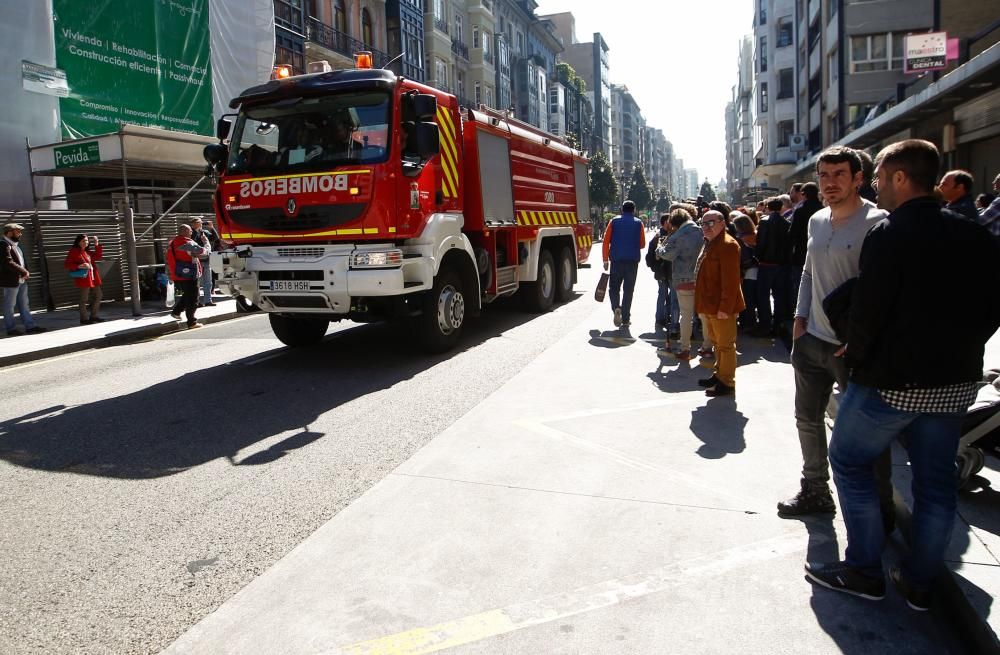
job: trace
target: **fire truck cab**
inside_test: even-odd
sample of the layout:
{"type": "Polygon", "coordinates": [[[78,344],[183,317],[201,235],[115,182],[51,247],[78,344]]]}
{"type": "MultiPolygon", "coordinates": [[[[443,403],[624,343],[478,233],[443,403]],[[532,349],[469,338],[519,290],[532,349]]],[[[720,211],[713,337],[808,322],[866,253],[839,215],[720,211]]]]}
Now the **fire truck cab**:
{"type": "Polygon", "coordinates": [[[224,118],[218,123],[219,144],[206,147],[204,156],[219,177],[214,199],[220,234],[227,247],[210,258],[221,289],[266,311],[277,338],[291,346],[307,345],[321,340],[332,319],[407,321],[426,350],[445,351],[456,344],[467,318],[478,314],[483,304],[517,292],[531,310],[542,312],[571,296],[577,268],[588,259],[592,226],[580,218],[589,216],[586,159],[557,139],[493,111],[462,109],[454,96],[383,70],[363,68],[281,78],[246,90],[229,105],[238,112],[232,125],[224,118]]]}

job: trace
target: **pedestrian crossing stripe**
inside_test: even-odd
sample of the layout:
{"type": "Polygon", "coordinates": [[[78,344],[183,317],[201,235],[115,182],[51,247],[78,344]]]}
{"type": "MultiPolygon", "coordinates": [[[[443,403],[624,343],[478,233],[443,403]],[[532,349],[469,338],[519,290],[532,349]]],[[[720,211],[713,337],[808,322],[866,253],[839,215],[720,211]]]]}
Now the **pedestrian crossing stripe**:
{"type": "Polygon", "coordinates": [[[577,215],[573,212],[532,211],[521,210],[517,212],[517,221],[519,225],[570,225],[577,224],[577,215]]]}

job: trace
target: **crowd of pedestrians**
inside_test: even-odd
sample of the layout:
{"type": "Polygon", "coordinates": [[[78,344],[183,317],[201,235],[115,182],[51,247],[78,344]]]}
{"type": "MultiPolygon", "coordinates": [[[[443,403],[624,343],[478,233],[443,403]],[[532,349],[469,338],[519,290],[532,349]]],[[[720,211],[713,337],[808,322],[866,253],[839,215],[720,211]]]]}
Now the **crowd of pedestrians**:
{"type": "MultiPolygon", "coordinates": [[[[654,326],[667,334],[659,356],[690,360],[694,328],[700,323],[706,339],[698,353],[715,360],[713,376],[700,382],[709,397],[735,395],[736,331],[753,337],[787,337],[795,379],[794,414],[802,459],[798,492],[777,504],[778,515],[785,518],[835,513],[830,469],[849,536],[844,561],[806,563],[806,578],[820,586],[870,599],[884,598],[886,581],[881,556],[887,536],[895,529],[889,445],[900,437],[912,465],[914,498],[911,552],[889,575],[914,610],[928,610],[933,582],[942,567],[957,504],[955,460],[965,413],[974,400],[982,379],[984,346],[1000,325],[1000,174],[992,181],[993,192],[975,196],[975,179],[967,170],[949,170],[939,177],[940,156],[934,144],[914,138],[889,145],[874,160],[865,152],[837,145],[817,157],[815,178],[750,207],[695,201],[675,204],[660,219],[660,231],[646,251],[646,262],[658,283],[654,326]],[[835,384],[843,395],[828,444],[825,415],[835,384]],[[939,356],[940,336],[949,335],[947,357],[939,356]]],[[[630,235],[630,262],[639,257],[641,237],[630,235]]]]}

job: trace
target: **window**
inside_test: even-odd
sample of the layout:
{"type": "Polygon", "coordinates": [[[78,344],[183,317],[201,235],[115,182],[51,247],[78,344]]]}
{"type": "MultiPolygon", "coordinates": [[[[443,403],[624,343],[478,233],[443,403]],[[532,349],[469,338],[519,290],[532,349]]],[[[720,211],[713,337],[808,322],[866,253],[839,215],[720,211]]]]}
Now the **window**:
{"type": "Polygon", "coordinates": [[[837,0],[828,0],[828,22],[834,18],[837,14],[840,2],[837,0]]]}
{"type": "Polygon", "coordinates": [[[485,100],[485,104],[488,106],[493,107],[494,105],[493,91],[491,87],[486,87],[485,100]]]}
{"type": "Polygon", "coordinates": [[[769,103],[768,94],[768,82],[760,82],[760,112],[765,114],[768,110],[769,103]]]}
{"type": "Polygon", "coordinates": [[[479,25],[473,25],[473,48],[480,48],[480,36],[479,25]]]}
{"type": "Polygon", "coordinates": [[[460,43],[464,43],[464,22],[462,17],[458,12],[455,15],[454,33],[453,34],[454,40],[460,43]]]}
{"type": "Polygon", "coordinates": [[[839,49],[835,48],[827,57],[828,71],[828,76],[829,84],[832,85],[839,79],[839,60],[838,62],[839,49]]]}
{"type": "Polygon", "coordinates": [[[783,17],[779,19],[777,29],[777,47],[781,48],[793,45],[794,41],[793,34],[793,23],[791,17],[783,17]]]}
{"type": "Polygon", "coordinates": [[[335,0],[334,7],[334,28],[341,33],[346,34],[347,30],[346,9],[344,0],[335,0]]]}
{"type": "Polygon", "coordinates": [[[444,7],[444,0],[433,0],[432,6],[434,18],[439,21],[444,20],[444,16],[445,12],[444,7]]]}
{"type": "Polygon", "coordinates": [[[850,68],[851,73],[893,70],[901,70],[903,65],[903,49],[904,35],[888,33],[858,36],[851,37],[850,68]]]}
{"type": "Polygon", "coordinates": [[[767,49],[767,36],[761,36],[759,40],[759,49],[758,53],[759,57],[759,72],[766,72],[768,68],[767,49]]]}
{"type": "Polygon", "coordinates": [[[777,127],[778,138],[777,147],[782,148],[786,148],[790,146],[791,135],[794,133],[794,121],[789,120],[778,122],[777,127]]]}
{"type": "Polygon", "coordinates": [[[849,105],[847,115],[847,123],[844,127],[849,131],[861,127],[865,122],[876,105],[870,104],[863,104],[849,105]]]}
{"type": "Polygon", "coordinates": [[[374,44],[373,41],[373,32],[371,15],[368,9],[366,8],[361,11],[362,29],[362,39],[366,48],[371,49],[374,44]]]}
{"type": "Polygon", "coordinates": [[[490,56],[491,50],[492,34],[484,30],[482,36],[482,45],[484,56],[488,58],[490,56]]]}
{"type": "Polygon", "coordinates": [[[777,99],[781,99],[792,98],[794,95],[794,73],[792,68],[779,70],[779,86],[777,99]]]}
{"type": "Polygon", "coordinates": [[[437,87],[443,90],[446,90],[448,85],[448,80],[447,67],[444,61],[439,59],[435,59],[435,82],[437,87]]]}
{"type": "Polygon", "coordinates": [[[482,103],[482,95],[481,84],[479,80],[474,83],[474,101],[477,106],[482,103]]]}
{"type": "Polygon", "coordinates": [[[524,49],[523,42],[524,41],[522,33],[518,31],[516,34],[516,54],[519,56],[523,56],[524,49]]]}
{"type": "Polygon", "coordinates": [[[760,0],[759,9],[759,24],[764,26],[767,22],[767,11],[766,6],[767,0],[760,0]]]}

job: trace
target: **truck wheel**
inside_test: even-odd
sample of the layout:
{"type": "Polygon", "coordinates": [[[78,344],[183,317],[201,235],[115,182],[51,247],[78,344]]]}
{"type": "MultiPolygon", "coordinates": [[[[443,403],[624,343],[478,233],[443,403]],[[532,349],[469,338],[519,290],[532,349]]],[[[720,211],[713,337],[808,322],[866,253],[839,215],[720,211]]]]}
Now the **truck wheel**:
{"type": "Polygon", "coordinates": [[[276,337],[284,344],[291,347],[301,347],[315,344],[320,342],[326,333],[330,320],[311,316],[303,317],[285,316],[271,313],[269,317],[271,328],[276,337]]]}
{"type": "Polygon", "coordinates": [[[576,263],[572,250],[567,245],[561,249],[556,267],[556,300],[561,303],[569,300],[573,294],[573,273],[576,263]]]}
{"type": "Polygon", "coordinates": [[[466,310],[461,277],[453,270],[445,267],[436,277],[431,292],[426,296],[422,313],[417,319],[417,331],[422,345],[425,350],[432,353],[441,353],[450,350],[459,340],[464,323],[466,310]]]}
{"type": "Polygon", "coordinates": [[[543,313],[549,311],[554,304],[556,289],[556,276],[554,263],[551,253],[547,250],[542,250],[539,255],[537,281],[525,284],[522,290],[524,307],[529,311],[537,313],[543,313]]]}

